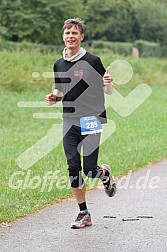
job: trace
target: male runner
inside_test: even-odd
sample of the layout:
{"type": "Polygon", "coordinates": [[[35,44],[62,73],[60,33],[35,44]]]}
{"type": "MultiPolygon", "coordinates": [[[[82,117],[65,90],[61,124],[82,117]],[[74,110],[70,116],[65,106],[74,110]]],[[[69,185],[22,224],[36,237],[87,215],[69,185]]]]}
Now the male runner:
{"type": "Polygon", "coordinates": [[[116,184],[111,174],[111,170],[109,166],[105,164],[98,166],[97,162],[98,157],[100,137],[102,130],[102,124],[107,122],[105,106],[104,93],[111,94],[113,90],[112,80],[108,69],[105,70],[99,57],[91,54],[81,47],[81,42],[84,38],[84,22],[80,19],[76,18],[72,19],[71,18],[64,21],[63,32],[63,39],[65,46],[63,53],[63,57],[55,62],[54,66],[55,80],[55,87],[54,91],[45,97],[46,104],[51,105],[61,100],[63,103],[63,144],[68,166],[71,187],[77,201],[80,211],[74,223],[71,224],[71,228],[81,228],[92,225],[90,213],[87,208],[85,195],[86,189],[82,175],[81,156],[80,151],[83,146],[83,170],[86,176],[92,178],[100,178],[103,182],[106,194],[110,197],[114,196],[116,189],[116,184]]]}

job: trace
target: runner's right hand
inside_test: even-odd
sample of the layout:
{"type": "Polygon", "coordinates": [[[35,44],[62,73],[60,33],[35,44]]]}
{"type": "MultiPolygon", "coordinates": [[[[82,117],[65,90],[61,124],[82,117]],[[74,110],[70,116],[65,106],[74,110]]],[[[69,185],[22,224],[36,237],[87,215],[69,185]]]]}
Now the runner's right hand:
{"type": "Polygon", "coordinates": [[[46,105],[50,106],[51,105],[52,105],[56,103],[56,95],[55,95],[52,93],[49,94],[45,96],[45,101],[46,105]]]}

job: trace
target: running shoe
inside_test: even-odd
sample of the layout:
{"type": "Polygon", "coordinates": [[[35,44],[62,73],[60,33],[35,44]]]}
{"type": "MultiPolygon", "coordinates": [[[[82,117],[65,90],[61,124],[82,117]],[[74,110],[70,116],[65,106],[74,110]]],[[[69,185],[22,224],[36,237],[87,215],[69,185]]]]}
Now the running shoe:
{"type": "Polygon", "coordinates": [[[89,210],[83,210],[85,211],[80,211],[74,223],[72,223],[70,227],[74,229],[76,229],[83,228],[87,226],[91,226],[92,225],[90,212],[87,211],[89,210]]]}
{"type": "Polygon", "coordinates": [[[113,197],[115,195],[116,191],[116,182],[114,178],[111,173],[111,169],[109,165],[105,164],[102,164],[101,167],[103,170],[109,171],[108,172],[109,175],[104,176],[102,179],[102,181],[104,185],[105,192],[109,197],[113,197]]]}

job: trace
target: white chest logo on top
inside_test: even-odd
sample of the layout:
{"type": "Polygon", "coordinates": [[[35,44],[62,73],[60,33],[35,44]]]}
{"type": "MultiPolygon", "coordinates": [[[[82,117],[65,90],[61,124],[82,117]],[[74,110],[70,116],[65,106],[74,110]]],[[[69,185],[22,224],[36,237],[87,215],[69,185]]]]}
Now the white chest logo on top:
{"type": "Polygon", "coordinates": [[[76,70],[78,71],[74,71],[74,75],[75,77],[79,77],[82,78],[83,74],[83,70],[76,70]]]}

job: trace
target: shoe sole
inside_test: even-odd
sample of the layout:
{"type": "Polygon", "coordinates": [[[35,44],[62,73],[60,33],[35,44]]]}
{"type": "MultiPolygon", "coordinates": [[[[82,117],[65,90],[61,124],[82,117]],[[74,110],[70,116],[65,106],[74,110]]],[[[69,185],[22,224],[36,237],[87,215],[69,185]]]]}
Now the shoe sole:
{"type": "Polygon", "coordinates": [[[101,164],[102,169],[103,169],[108,171],[110,175],[109,175],[111,182],[112,180],[112,185],[113,191],[111,195],[110,194],[110,193],[106,191],[108,190],[105,190],[105,194],[106,192],[107,196],[112,197],[116,194],[116,190],[117,190],[116,186],[116,182],[113,176],[112,177],[111,168],[109,165],[105,164],[103,164],[102,166],[101,164]]]}
{"type": "Polygon", "coordinates": [[[105,190],[105,193],[108,195],[106,196],[112,197],[116,194],[116,190],[117,190],[115,181],[112,185],[112,190],[113,188],[112,193],[109,189],[109,191],[105,190]]]}
{"type": "Polygon", "coordinates": [[[76,225],[71,226],[72,229],[78,229],[83,228],[88,226],[92,226],[92,222],[88,222],[84,224],[79,226],[74,226],[76,225]]]}

